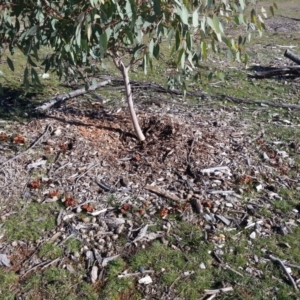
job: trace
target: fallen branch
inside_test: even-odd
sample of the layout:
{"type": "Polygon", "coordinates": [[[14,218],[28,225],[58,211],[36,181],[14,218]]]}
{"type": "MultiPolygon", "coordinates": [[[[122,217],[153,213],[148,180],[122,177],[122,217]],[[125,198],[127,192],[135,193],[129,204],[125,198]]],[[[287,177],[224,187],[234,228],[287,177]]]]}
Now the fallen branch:
{"type": "MultiPolygon", "coordinates": [[[[224,94],[211,94],[203,92],[189,92],[185,93],[189,96],[195,97],[199,97],[203,99],[211,98],[212,99],[225,100],[237,103],[255,104],[259,105],[263,105],[277,107],[293,109],[300,109],[300,105],[296,104],[280,103],[271,101],[261,100],[254,100],[242,98],[231,96],[224,94]]],[[[134,88],[146,89],[151,89],[157,92],[173,94],[174,95],[181,96],[184,94],[180,91],[175,89],[173,90],[168,89],[161,86],[157,84],[150,84],[140,83],[135,81],[131,83],[134,90],[134,88]],[[139,83],[140,85],[137,84],[139,83]]],[[[300,68],[299,71],[300,73],[300,68]]]]}
{"type": "Polygon", "coordinates": [[[299,56],[288,50],[286,50],[284,54],[284,56],[288,58],[294,62],[300,65],[300,56],[299,56]]]}
{"type": "Polygon", "coordinates": [[[293,286],[296,291],[299,291],[298,287],[290,273],[288,271],[283,261],[278,258],[274,257],[273,255],[269,255],[269,259],[274,262],[279,264],[287,276],[290,282],[293,286]]]}
{"type": "Polygon", "coordinates": [[[269,101],[261,100],[255,100],[240,98],[235,97],[226,95],[220,95],[218,96],[223,96],[226,100],[231,101],[237,103],[257,104],[261,105],[265,105],[269,106],[285,108],[296,109],[300,109],[300,105],[295,104],[281,103],[269,101]]]}
{"type": "Polygon", "coordinates": [[[78,89],[74,91],[67,93],[59,95],[51,99],[40,106],[36,107],[35,110],[40,111],[45,111],[49,109],[53,106],[55,105],[71,98],[73,98],[95,90],[99,88],[107,85],[111,83],[111,81],[109,80],[105,80],[107,81],[104,81],[92,86],[87,90],[84,88],[78,89]]]}
{"type": "Polygon", "coordinates": [[[146,184],[145,189],[150,191],[161,196],[165,197],[174,201],[178,201],[178,202],[182,201],[182,199],[171,193],[160,189],[154,186],[147,185],[146,184]]]}
{"type": "Polygon", "coordinates": [[[270,69],[266,71],[258,72],[252,75],[249,74],[248,77],[253,78],[261,79],[266,78],[274,77],[275,76],[292,75],[296,75],[300,76],[300,66],[286,66],[288,67],[276,68],[270,68],[270,69]]]}
{"type": "MultiPolygon", "coordinates": [[[[193,92],[187,91],[187,96],[198,97],[204,99],[210,98],[212,99],[225,100],[238,103],[265,105],[276,107],[288,108],[295,109],[300,109],[300,105],[295,104],[281,103],[271,101],[261,100],[254,100],[242,98],[231,96],[224,94],[211,94],[203,92],[193,92]]],[[[167,93],[172,95],[183,96],[183,94],[180,90],[174,89],[172,90],[165,88],[159,84],[135,81],[131,81],[132,89],[142,89],[151,90],[162,93],[167,93]]],[[[123,80],[109,76],[106,76],[102,78],[105,78],[111,80],[113,84],[121,84],[123,80]]],[[[300,68],[299,71],[300,73],[300,68]]]]}
{"type": "MultiPolygon", "coordinates": [[[[242,98],[231,96],[224,94],[211,94],[203,92],[195,92],[187,91],[186,95],[193,97],[198,97],[202,99],[207,99],[226,100],[231,102],[240,103],[261,105],[277,107],[285,108],[290,109],[300,109],[300,105],[296,104],[282,103],[264,100],[258,99],[254,100],[242,98]]],[[[148,91],[150,90],[154,91],[158,93],[164,93],[179,96],[183,96],[183,93],[179,90],[176,89],[172,90],[166,88],[158,84],[145,82],[134,81],[130,81],[133,91],[137,89],[143,89],[148,91]]],[[[41,111],[49,109],[52,106],[61,101],[69,99],[69,95],[75,97],[73,93],[77,91],[82,91],[82,94],[89,92],[83,88],[70,93],[57,96],[41,106],[36,108],[38,110],[40,109],[41,111]],[[50,101],[55,101],[51,104],[50,106],[50,101]],[[49,106],[46,106],[48,102],[49,106]]],[[[124,85],[124,81],[119,78],[114,78],[111,76],[102,76],[100,77],[107,80],[99,83],[99,87],[104,86],[110,83],[117,88],[116,85],[124,85]]],[[[188,106],[199,106],[197,105],[190,105],[188,106]]]]}

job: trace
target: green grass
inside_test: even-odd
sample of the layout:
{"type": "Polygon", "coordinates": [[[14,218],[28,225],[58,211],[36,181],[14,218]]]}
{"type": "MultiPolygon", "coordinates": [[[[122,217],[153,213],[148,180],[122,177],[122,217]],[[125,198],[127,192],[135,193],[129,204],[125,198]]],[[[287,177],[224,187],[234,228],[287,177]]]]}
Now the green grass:
{"type": "Polygon", "coordinates": [[[22,291],[28,295],[26,299],[30,299],[65,300],[79,300],[83,299],[92,300],[97,300],[99,299],[96,291],[92,289],[92,286],[83,281],[81,277],[76,276],[61,268],[51,267],[43,272],[42,274],[35,274],[31,276],[22,283],[22,291]]]}
{"type": "Polygon", "coordinates": [[[125,270],[126,264],[124,260],[120,258],[117,258],[109,263],[106,275],[106,280],[105,284],[101,293],[100,299],[114,300],[121,299],[142,299],[139,294],[139,293],[135,291],[134,284],[134,280],[131,278],[116,278],[120,273],[125,270]]]}
{"type": "Polygon", "coordinates": [[[173,232],[182,239],[179,243],[181,250],[171,248],[172,243],[176,246],[177,242],[173,237],[169,237],[169,245],[158,242],[154,242],[151,247],[140,251],[130,259],[129,265],[133,273],[136,272],[142,267],[147,270],[155,270],[155,277],[159,277],[159,283],[167,289],[170,288],[176,290],[179,296],[185,299],[198,299],[204,289],[209,288],[213,280],[210,266],[212,259],[209,253],[211,246],[205,243],[203,237],[203,233],[192,225],[181,221],[173,232]],[[199,267],[202,262],[206,265],[205,271],[199,267]],[[184,272],[192,272],[193,274],[185,277],[184,272]]]}
{"type": "MultiPolygon", "coordinates": [[[[0,70],[4,73],[5,77],[0,79],[0,83],[2,84],[4,95],[9,98],[2,102],[0,109],[0,118],[3,119],[22,121],[34,116],[34,108],[37,104],[50,98],[56,93],[64,92],[66,89],[60,86],[57,76],[54,74],[50,74],[50,79],[40,79],[42,86],[38,87],[31,87],[27,94],[24,93],[23,76],[24,69],[27,63],[25,56],[18,50],[12,55],[5,53],[1,58],[0,70]],[[15,70],[12,72],[6,63],[6,56],[10,57],[14,64],[15,70]]],[[[36,63],[39,66],[35,69],[39,75],[43,75],[43,67],[40,66],[41,61],[36,63]]],[[[41,52],[41,57],[50,51],[44,48],[41,52]]]]}
{"type": "Polygon", "coordinates": [[[57,246],[51,243],[45,243],[44,246],[43,244],[39,250],[39,251],[38,255],[43,258],[48,259],[54,260],[55,259],[62,256],[63,252],[63,250],[57,246]]]}
{"type": "Polygon", "coordinates": [[[54,203],[50,204],[42,204],[33,202],[28,204],[24,203],[24,208],[20,210],[20,212],[11,216],[5,222],[3,228],[5,230],[5,234],[6,238],[10,241],[17,240],[30,241],[35,242],[48,231],[49,231],[55,228],[55,222],[56,214],[58,210],[58,204],[54,203]]]}
{"type": "Polygon", "coordinates": [[[5,268],[4,267],[0,267],[0,299],[10,300],[14,300],[15,299],[13,291],[13,288],[17,282],[18,278],[18,275],[17,275],[13,272],[5,270],[5,268]]]}
{"type": "MultiPolygon", "coordinates": [[[[234,239],[233,243],[229,243],[224,250],[228,253],[231,251],[231,254],[224,255],[224,260],[232,268],[237,271],[241,272],[244,276],[243,278],[231,272],[222,269],[216,270],[215,278],[234,286],[234,290],[230,297],[223,295],[219,299],[270,299],[277,296],[277,299],[297,299],[298,295],[287,281],[285,275],[279,265],[267,260],[261,260],[267,258],[267,253],[271,253],[280,259],[287,260],[292,263],[298,264],[300,260],[300,255],[296,246],[300,229],[296,228],[291,234],[283,236],[277,234],[269,238],[262,238],[253,240],[249,244],[249,239],[245,236],[234,239]],[[258,270],[262,273],[258,276],[252,275],[244,271],[248,268],[258,270]],[[259,259],[258,263],[255,262],[254,255],[259,259]],[[283,246],[286,244],[290,245],[290,248],[283,246]]],[[[300,275],[296,268],[292,270],[295,276],[300,275]]]]}
{"type": "Polygon", "coordinates": [[[70,238],[64,243],[65,246],[71,253],[75,253],[79,252],[82,245],[82,244],[78,239],[70,238]]]}

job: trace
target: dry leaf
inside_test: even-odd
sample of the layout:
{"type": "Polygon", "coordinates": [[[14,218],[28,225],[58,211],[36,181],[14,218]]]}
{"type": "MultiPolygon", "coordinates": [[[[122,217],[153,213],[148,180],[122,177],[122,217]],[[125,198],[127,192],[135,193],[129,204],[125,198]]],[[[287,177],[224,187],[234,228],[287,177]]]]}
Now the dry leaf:
{"type": "Polygon", "coordinates": [[[141,161],[141,157],[137,155],[137,156],[134,157],[134,160],[137,161],[141,161]]]}
{"type": "Polygon", "coordinates": [[[87,212],[93,212],[94,211],[94,207],[92,205],[88,204],[85,204],[81,206],[82,210],[86,211],[87,212]]]}
{"type": "Polygon", "coordinates": [[[252,179],[252,178],[247,175],[244,175],[240,178],[239,183],[240,184],[251,184],[253,180],[252,179]]]}
{"type": "Polygon", "coordinates": [[[68,149],[69,148],[67,144],[62,144],[61,143],[60,148],[62,152],[66,152],[68,149]]]}
{"type": "Polygon", "coordinates": [[[139,213],[140,215],[144,215],[145,213],[145,209],[141,208],[143,209],[139,209],[139,213]]]}
{"type": "Polygon", "coordinates": [[[124,212],[131,210],[132,208],[132,206],[130,204],[126,203],[122,205],[121,210],[122,211],[126,211],[124,212]]]}
{"type": "Polygon", "coordinates": [[[266,142],[264,140],[260,139],[258,141],[257,139],[257,144],[260,145],[264,144],[266,142]]]}
{"type": "Polygon", "coordinates": [[[167,208],[162,208],[160,211],[160,217],[164,218],[165,217],[168,215],[169,211],[167,208]]]}
{"type": "Polygon", "coordinates": [[[0,136],[0,141],[6,141],[8,137],[5,133],[1,133],[0,136]]]}
{"type": "Polygon", "coordinates": [[[208,201],[203,201],[202,204],[204,207],[211,208],[212,206],[212,202],[208,201]]]}
{"type": "Polygon", "coordinates": [[[59,195],[59,191],[55,190],[56,191],[51,191],[48,193],[48,197],[51,198],[58,197],[59,195]]]}
{"type": "Polygon", "coordinates": [[[35,180],[29,183],[28,186],[30,188],[35,189],[39,188],[41,184],[39,179],[38,179],[36,180],[35,180]]]}
{"type": "Polygon", "coordinates": [[[17,144],[24,144],[25,142],[25,138],[22,136],[16,136],[13,140],[14,143],[17,144]]]}
{"type": "Polygon", "coordinates": [[[74,200],[75,199],[69,196],[66,196],[65,199],[65,206],[68,207],[73,207],[77,205],[77,202],[74,200]]]}

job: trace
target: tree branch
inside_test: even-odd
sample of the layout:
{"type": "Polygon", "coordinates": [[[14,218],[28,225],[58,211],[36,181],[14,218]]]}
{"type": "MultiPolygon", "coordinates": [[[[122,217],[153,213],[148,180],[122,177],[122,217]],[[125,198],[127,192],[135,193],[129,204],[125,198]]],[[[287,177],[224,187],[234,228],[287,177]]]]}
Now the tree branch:
{"type": "Polygon", "coordinates": [[[68,99],[76,97],[97,89],[98,88],[105,86],[111,83],[111,80],[109,79],[92,86],[87,90],[84,88],[78,89],[74,91],[67,93],[59,95],[47,101],[43,104],[35,108],[35,110],[40,111],[45,111],[49,109],[53,106],[68,99]]]}
{"type": "Polygon", "coordinates": [[[255,73],[256,74],[249,74],[248,77],[253,78],[261,79],[266,78],[274,77],[275,76],[292,75],[296,75],[300,76],[300,66],[286,66],[288,67],[278,68],[270,68],[269,70],[255,73]]]}

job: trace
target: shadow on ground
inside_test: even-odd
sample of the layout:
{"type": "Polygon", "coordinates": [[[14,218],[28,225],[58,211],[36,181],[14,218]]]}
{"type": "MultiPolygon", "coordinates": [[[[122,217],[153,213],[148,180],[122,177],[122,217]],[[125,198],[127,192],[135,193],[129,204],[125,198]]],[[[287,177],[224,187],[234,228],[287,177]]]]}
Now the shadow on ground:
{"type": "Polygon", "coordinates": [[[3,93],[0,97],[0,119],[5,120],[25,119],[33,117],[37,117],[38,114],[34,110],[37,105],[41,104],[37,100],[37,93],[29,93],[25,94],[23,89],[7,88],[3,88],[3,93]]]}

